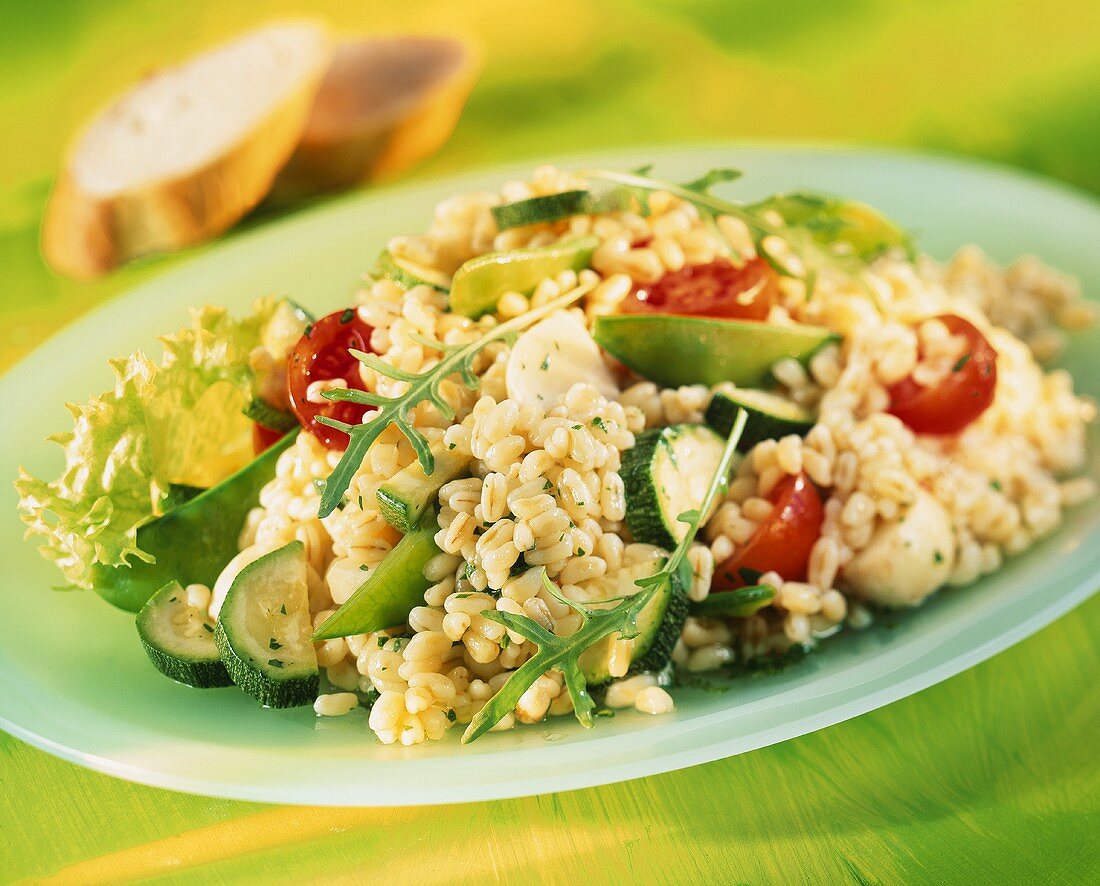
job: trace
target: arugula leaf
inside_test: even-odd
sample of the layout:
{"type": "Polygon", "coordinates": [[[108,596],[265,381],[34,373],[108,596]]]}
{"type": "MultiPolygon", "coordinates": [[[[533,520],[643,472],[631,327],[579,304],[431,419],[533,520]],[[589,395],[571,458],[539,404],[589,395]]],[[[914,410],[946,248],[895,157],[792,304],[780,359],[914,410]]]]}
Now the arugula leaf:
{"type": "Polygon", "coordinates": [[[756,584],[729,591],[713,592],[701,601],[691,604],[691,612],[695,615],[711,617],[745,617],[754,613],[768,604],[776,596],[776,588],[766,584],[756,584]]]}
{"type": "Polygon", "coordinates": [[[716,168],[709,171],[700,178],[683,184],[682,188],[701,194],[709,194],[712,187],[717,184],[736,180],[744,174],[739,170],[728,168],[716,168]]]}
{"type": "MultiPolygon", "coordinates": [[[[835,235],[826,237],[823,227],[826,220],[804,213],[818,228],[816,237],[814,229],[803,224],[773,223],[766,217],[769,206],[737,203],[709,194],[709,188],[718,182],[731,180],[732,171],[717,169],[686,185],[679,185],[635,173],[622,173],[598,169],[578,171],[578,175],[593,180],[610,182],[631,189],[635,194],[663,190],[695,205],[705,218],[712,220],[721,215],[727,215],[743,221],[749,229],[758,255],[784,276],[795,276],[792,270],[769,251],[765,242],[768,237],[776,237],[785,241],[802,264],[801,278],[806,284],[808,293],[812,292],[814,283],[821,271],[826,270],[842,274],[864,285],[861,275],[876,238],[848,233],[848,243],[835,235]]],[[[844,217],[835,220],[851,228],[872,230],[873,226],[868,223],[866,213],[872,211],[862,205],[833,200],[835,206],[845,206],[844,217]]],[[[889,225],[892,231],[900,230],[875,213],[886,236],[884,225],[889,225]]]]}
{"type": "Polygon", "coordinates": [[[488,731],[514,708],[525,691],[548,669],[561,670],[577,718],[585,728],[591,728],[596,705],[588,691],[587,682],[579,663],[580,656],[591,646],[616,631],[625,640],[638,635],[637,618],[657,592],[671,589],[673,581],[679,581],[681,587],[689,587],[692,576],[692,567],[686,556],[702,521],[719,492],[728,482],[728,474],[748,417],[745,409],[739,409],[719,463],[698,509],[679,514],[678,520],[687,524],[688,530],[657,573],[635,581],[640,590],[609,609],[599,609],[573,601],[561,594],[544,572],[543,583],[546,591],[581,615],[582,625],[576,632],[566,637],[559,637],[528,617],[500,611],[484,611],[482,615],[533,642],[538,648],[537,653],[512,674],[500,689],[472,719],[462,738],[462,744],[470,743],[488,731]]]}
{"type": "Polygon", "coordinates": [[[152,562],[154,556],[137,545],[137,530],[178,503],[178,487],[211,487],[252,461],[251,424],[241,411],[253,394],[254,378],[248,356],[285,324],[290,309],[281,301],[269,297],[256,302],[252,315],[238,322],[223,309],[207,306],[192,312],[190,327],[161,339],[165,353],[158,364],[140,352],[110,363],[116,377],[113,389],[83,405],[69,405],[75,423],[72,430],[49,437],[64,449],[65,466],[59,477],[46,482],[22,470],[15,485],[20,496],[19,511],[30,535],[44,535],[43,556],[55,562],[74,586],[92,588],[94,567],[129,566],[133,561],[152,562]]]}
{"type": "Polygon", "coordinates": [[[812,192],[794,192],[774,195],[747,207],[753,213],[776,212],[788,227],[805,230],[817,242],[826,247],[838,246],[866,263],[894,248],[900,248],[911,261],[915,256],[915,244],[907,232],[866,204],[812,192]]]}
{"type": "Polygon", "coordinates": [[[449,345],[428,339],[417,339],[444,354],[439,363],[422,373],[407,372],[387,363],[378,356],[354,350],[350,352],[365,365],[383,375],[410,384],[405,393],[391,398],[373,392],[345,389],[326,391],[321,395],[330,400],[351,402],[378,407],[363,424],[353,425],[320,415],[317,421],[348,434],[351,440],[338,464],[326,481],[318,515],[323,518],[336,509],[370,448],[381,433],[392,424],[409,440],[425,473],[430,476],[435,469],[435,460],[426,438],[412,423],[411,410],[423,401],[431,402],[447,420],[454,420],[455,412],[439,392],[440,383],[453,374],[459,374],[468,388],[477,389],[481,382],[473,369],[473,361],[477,354],[492,342],[509,337],[548,315],[571,305],[593,288],[594,283],[577,287],[556,299],[491,329],[474,342],[463,345],[449,345]]]}

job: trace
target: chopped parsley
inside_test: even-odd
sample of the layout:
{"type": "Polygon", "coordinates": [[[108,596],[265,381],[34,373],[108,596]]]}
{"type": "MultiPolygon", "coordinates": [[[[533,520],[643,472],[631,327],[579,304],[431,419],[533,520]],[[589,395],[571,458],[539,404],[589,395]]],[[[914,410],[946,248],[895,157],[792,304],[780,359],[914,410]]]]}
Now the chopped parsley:
{"type": "Polygon", "coordinates": [[[592,419],[592,424],[596,427],[605,432],[608,430],[606,422],[599,416],[597,416],[592,419]]]}
{"type": "Polygon", "coordinates": [[[1001,483],[998,479],[994,479],[990,481],[990,487],[998,492],[1002,492],[1003,488],[1001,483]]]}
{"type": "Polygon", "coordinates": [[[269,639],[269,649],[273,650],[277,650],[281,648],[283,644],[279,642],[273,637],[269,639]]]}
{"type": "Polygon", "coordinates": [[[342,313],[339,320],[340,324],[346,324],[351,322],[355,316],[355,310],[352,308],[347,308],[342,313]]]}
{"type": "Polygon", "coordinates": [[[550,367],[550,356],[548,353],[544,358],[539,368],[543,371],[547,371],[550,367]]]}
{"type": "Polygon", "coordinates": [[[280,614],[285,615],[287,615],[287,610],[286,608],[285,603],[281,605],[280,610],[280,614]]]}
{"type": "Polygon", "coordinates": [[[457,720],[457,716],[456,712],[452,709],[448,709],[445,714],[449,722],[453,723],[457,720]]]}
{"type": "Polygon", "coordinates": [[[510,636],[505,632],[501,638],[499,645],[501,650],[507,649],[511,643],[510,636]]]}
{"type": "Polygon", "coordinates": [[[206,631],[210,633],[214,633],[215,629],[211,624],[204,622],[203,627],[206,631]]]}
{"type": "Polygon", "coordinates": [[[447,449],[449,450],[453,450],[456,448],[457,444],[452,442],[452,443],[447,444],[447,449]]]}
{"type": "Polygon", "coordinates": [[[583,429],[583,425],[579,424],[575,424],[571,426],[573,430],[579,430],[583,429]]]}
{"type": "Polygon", "coordinates": [[[281,660],[277,659],[268,659],[268,665],[272,667],[279,668],[283,668],[284,664],[281,660]]]}
{"type": "Polygon", "coordinates": [[[370,568],[368,564],[360,564],[359,568],[360,570],[361,571],[368,572],[370,568]]]}
{"type": "Polygon", "coordinates": [[[965,365],[970,361],[972,354],[968,352],[961,357],[959,359],[952,367],[952,372],[956,373],[962,370],[965,365]]]}
{"type": "Polygon", "coordinates": [[[937,564],[942,564],[945,558],[942,552],[938,549],[934,551],[933,556],[934,562],[937,564]]]}

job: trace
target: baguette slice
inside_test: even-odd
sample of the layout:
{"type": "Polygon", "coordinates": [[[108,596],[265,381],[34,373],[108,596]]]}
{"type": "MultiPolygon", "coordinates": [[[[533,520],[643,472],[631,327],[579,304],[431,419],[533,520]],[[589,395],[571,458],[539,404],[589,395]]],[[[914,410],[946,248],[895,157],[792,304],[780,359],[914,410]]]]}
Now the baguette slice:
{"type": "Polygon", "coordinates": [[[391,177],[431,156],[446,142],[454,128],[480,71],[480,60],[469,45],[454,39],[407,36],[350,40],[337,47],[331,67],[323,80],[299,146],[275,184],[275,195],[281,198],[338,189],[362,182],[391,177]]]}
{"type": "Polygon", "coordinates": [[[115,101],[77,139],[50,196],[43,227],[42,246],[47,262],[57,271],[83,278],[94,277],[140,255],[177,249],[212,237],[232,225],[264,197],[277,173],[294,150],[331,57],[328,31],[312,23],[297,22],[264,27],[149,78],[115,101]]]}

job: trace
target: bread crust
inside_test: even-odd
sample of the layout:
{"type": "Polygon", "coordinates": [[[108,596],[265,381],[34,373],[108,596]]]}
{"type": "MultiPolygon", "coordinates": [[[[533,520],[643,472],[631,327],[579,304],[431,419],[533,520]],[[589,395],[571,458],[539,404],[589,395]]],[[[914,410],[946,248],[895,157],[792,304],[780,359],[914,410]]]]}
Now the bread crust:
{"type": "MultiPolygon", "coordinates": [[[[454,69],[410,105],[399,109],[388,119],[367,121],[350,118],[338,133],[327,129],[316,131],[308,125],[295,152],[276,180],[274,191],[277,198],[288,198],[349,187],[363,182],[390,179],[436,153],[452,134],[481,70],[480,56],[469,43],[449,41],[461,53],[454,69]]],[[[368,52],[374,40],[366,39],[351,45],[368,52]]],[[[348,84],[323,83],[321,89],[348,88],[348,84]]]]}
{"type": "Polygon", "coordinates": [[[175,250],[210,239],[229,228],[262,200],[299,142],[328,61],[324,57],[271,111],[221,155],[185,173],[104,197],[87,193],[76,180],[68,159],[49,196],[42,228],[41,245],[46,262],[54,271],[81,279],[95,278],[138,256],[175,250]]]}

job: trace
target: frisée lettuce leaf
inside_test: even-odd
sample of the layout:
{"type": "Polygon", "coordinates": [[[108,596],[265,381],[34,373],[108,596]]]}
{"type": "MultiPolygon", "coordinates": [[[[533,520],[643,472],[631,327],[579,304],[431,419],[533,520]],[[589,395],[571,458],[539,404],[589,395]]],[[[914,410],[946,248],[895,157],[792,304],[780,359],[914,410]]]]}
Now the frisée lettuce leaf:
{"type": "Polygon", "coordinates": [[[284,354],[301,333],[302,322],[289,302],[270,297],[256,301],[251,315],[237,321],[224,309],[208,306],[192,311],[188,328],[161,338],[164,353],[158,364],[141,352],[110,362],[115,375],[114,388],[82,405],[67,404],[75,422],[72,430],[49,437],[63,448],[65,466],[56,480],[42,480],[22,469],[15,485],[20,496],[19,511],[29,536],[42,535],[41,553],[58,566],[72,585],[90,589],[95,566],[127,566],[135,561],[152,562],[154,557],[137,546],[137,529],[172,508],[179,487],[209,488],[252,460],[251,423],[242,412],[252,397],[257,382],[250,357],[260,345],[284,354]]]}

